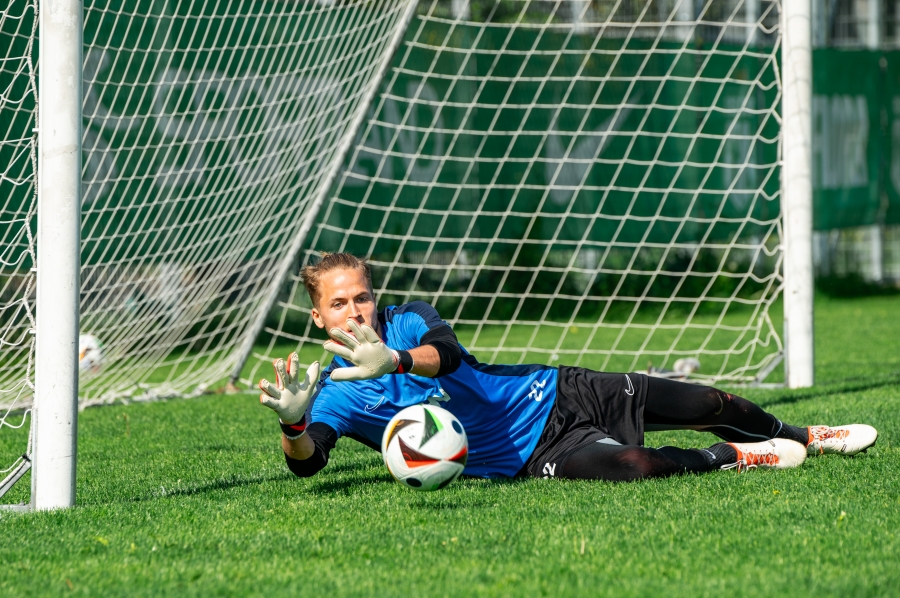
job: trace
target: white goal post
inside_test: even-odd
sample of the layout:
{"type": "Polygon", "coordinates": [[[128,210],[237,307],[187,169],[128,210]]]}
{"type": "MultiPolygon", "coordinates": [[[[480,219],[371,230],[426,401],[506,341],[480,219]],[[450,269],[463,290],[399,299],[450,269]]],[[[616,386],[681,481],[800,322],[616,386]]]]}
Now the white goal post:
{"type": "Polygon", "coordinates": [[[783,39],[782,59],[784,83],[782,121],[783,164],[782,169],[784,248],[785,253],[784,278],[784,307],[786,355],[785,365],[787,385],[792,388],[808,387],[814,383],[813,316],[813,280],[812,235],[813,224],[812,204],[812,13],[811,0],[785,2],[782,21],[783,39]]]}
{"type": "Polygon", "coordinates": [[[77,442],[78,387],[78,345],[80,258],[81,134],[81,76],[82,4],[80,0],[49,0],[41,3],[40,24],[41,56],[38,119],[38,211],[36,308],[35,393],[33,412],[33,432],[32,505],[40,510],[72,506],[75,500],[75,473],[77,442]]]}
{"type": "Polygon", "coordinates": [[[485,361],[540,362],[683,377],[703,383],[761,384],[783,360],[790,388],[813,384],[810,147],[810,0],[366,0],[285,2],[131,3],[121,0],[12,0],[0,13],[0,197],[5,205],[0,311],[4,357],[0,364],[0,496],[25,508],[56,508],[74,505],[78,406],[196,395],[224,389],[227,381],[249,388],[270,359],[298,349],[305,364],[324,356],[297,271],[327,250],[369,255],[381,305],[417,299],[433,302],[469,351],[485,361]],[[93,338],[94,357],[78,361],[79,329],[93,338]],[[31,467],[31,491],[16,483],[31,467]],[[784,331],[776,308],[784,300],[784,331]],[[681,371],[697,359],[700,370],[681,371]]]}

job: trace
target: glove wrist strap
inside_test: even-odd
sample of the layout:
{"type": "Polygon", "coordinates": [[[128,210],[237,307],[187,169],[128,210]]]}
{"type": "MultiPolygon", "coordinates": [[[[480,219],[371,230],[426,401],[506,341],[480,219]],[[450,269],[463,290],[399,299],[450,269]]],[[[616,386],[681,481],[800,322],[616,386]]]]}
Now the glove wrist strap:
{"type": "Polygon", "coordinates": [[[307,426],[306,415],[304,415],[299,422],[292,424],[288,424],[279,419],[281,430],[286,437],[290,440],[295,440],[304,434],[307,426]]]}
{"type": "Polygon", "coordinates": [[[392,350],[395,356],[397,364],[397,368],[391,373],[398,374],[408,374],[414,366],[414,362],[410,352],[403,350],[392,350]]]}

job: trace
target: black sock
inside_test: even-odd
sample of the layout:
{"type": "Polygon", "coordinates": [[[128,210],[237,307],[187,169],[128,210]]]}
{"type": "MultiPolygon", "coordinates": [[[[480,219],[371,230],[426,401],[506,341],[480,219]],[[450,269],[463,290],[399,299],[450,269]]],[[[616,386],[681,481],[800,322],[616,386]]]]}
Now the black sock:
{"type": "Polygon", "coordinates": [[[773,437],[793,440],[799,442],[805,446],[809,443],[808,429],[805,427],[798,427],[783,423],[779,420],[776,425],[780,427],[773,437]]]}
{"type": "Polygon", "coordinates": [[[710,468],[719,468],[725,465],[734,464],[737,460],[737,451],[727,443],[718,443],[706,449],[697,450],[707,458],[710,468]]]}
{"type": "Polygon", "coordinates": [[[684,449],[668,446],[664,446],[657,449],[659,453],[674,461],[684,468],[684,473],[697,473],[709,471],[711,467],[709,456],[702,451],[697,449],[684,449]]]}

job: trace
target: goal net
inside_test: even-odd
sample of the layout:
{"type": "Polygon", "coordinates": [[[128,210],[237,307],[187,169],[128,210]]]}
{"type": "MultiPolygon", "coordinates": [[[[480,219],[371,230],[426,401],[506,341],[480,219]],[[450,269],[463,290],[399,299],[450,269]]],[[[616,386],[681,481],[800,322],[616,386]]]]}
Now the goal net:
{"type": "MultiPolygon", "coordinates": [[[[647,371],[668,376],[680,358],[697,359],[701,366],[690,377],[700,381],[758,382],[780,361],[782,345],[769,313],[782,283],[779,217],[779,3],[763,0],[618,0],[553,2],[494,0],[478,2],[423,2],[346,166],[317,218],[301,259],[307,263],[323,252],[346,251],[371,257],[375,290],[381,306],[421,299],[433,303],[470,352],[489,362],[561,364],[616,371],[647,371]]],[[[324,337],[308,318],[310,303],[295,271],[268,323],[268,349],[253,356],[252,365],[300,346],[303,361],[329,357],[318,347],[324,337]]],[[[255,367],[245,383],[259,376],[255,367]]]]}
{"type": "Polygon", "coordinates": [[[329,185],[327,173],[339,165],[341,144],[352,141],[354,116],[361,119],[392,40],[396,37],[409,2],[359,0],[351,2],[296,2],[222,1],[201,4],[156,1],[137,11],[121,0],[93,0],[85,11],[84,108],[85,113],[81,331],[95,336],[103,348],[103,366],[81,378],[81,394],[88,400],[201,393],[233,369],[240,347],[269,296],[310,205],[329,185]]]}
{"type": "MultiPolygon", "coordinates": [[[[80,327],[87,351],[80,374],[81,405],[197,394],[224,383],[241,355],[240,348],[275,287],[311,205],[324,196],[343,159],[415,6],[411,1],[274,2],[251,0],[201,2],[88,0],[84,9],[82,250],[80,327]]],[[[27,454],[28,411],[33,399],[34,255],[37,87],[40,2],[15,0],[0,12],[0,121],[4,129],[0,145],[4,235],[2,292],[3,356],[0,366],[0,467],[4,467],[0,496],[23,470],[15,456],[27,454]]],[[[3,502],[28,499],[21,483],[3,502]]]]}
{"type": "MultiPolygon", "coordinates": [[[[468,350],[486,362],[565,364],[619,371],[648,370],[666,376],[680,357],[700,360],[693,380],[751,382],[763,379],[780,358],[782,345],[769,312],[782,286],[779,190],[780,4],[769,0],[425,0],[210,1],[206,2],[87,0],[84,15],[81,331],[89,350],[80,373],[81,405],[201,394],[224,386],[229,378],[250,387],[268,361],[298,348],[304,363],[327,357],[296,272],[323,252],[346,251],[370,257],[380,305],[423,299],[435,305],[468,350]]],[[[32,388],[37,147],[38,1],[12,0],[0,13],[0,192],[4,240],[0,302],[3,350],[0,378],[0,496],[27,467],[32,388]]],[[[28,497],[21,483],[3,502],[28,497]]]]}
{"type": "Polygon", "coordinates": [[[36,175],[37,169],[36,98],[35,39],[38,25],[36,1],[12,1],[0,10],[0,207],[0,334],[0,462],[0,497],[29,470],[31,446],[29,407],[34,389],[33,357],[35,340],[34,329],[33,293],[36,279],[33,269],[36,263],[36,175]]]}

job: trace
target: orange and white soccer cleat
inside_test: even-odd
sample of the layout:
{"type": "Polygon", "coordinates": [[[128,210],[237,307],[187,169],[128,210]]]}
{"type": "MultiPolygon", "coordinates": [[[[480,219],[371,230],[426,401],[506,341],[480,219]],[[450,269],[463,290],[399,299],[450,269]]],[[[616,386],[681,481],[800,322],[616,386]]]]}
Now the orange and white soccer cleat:
{"type": "Polygon", "coordinates": [[[833,454],[854,455],[867,449],[876,443],[878,433],[874,427],[863,424],[852,424],[843,426],[831,427],[822,425],[809,427],[808,431],[810,439],[806,448],[809,455],[833,454]]]}
{"type": "Polygon", "coordinates": [[[737,453],[737,461],[731,464],[723,465],[720,469],[736,469],[740,472],[755,468],[782,469],[796,467],[802,464],[806,458],[806,450],[802,444],[789,439],[773,439],[756,443],[728,443],[737,453]]]}

